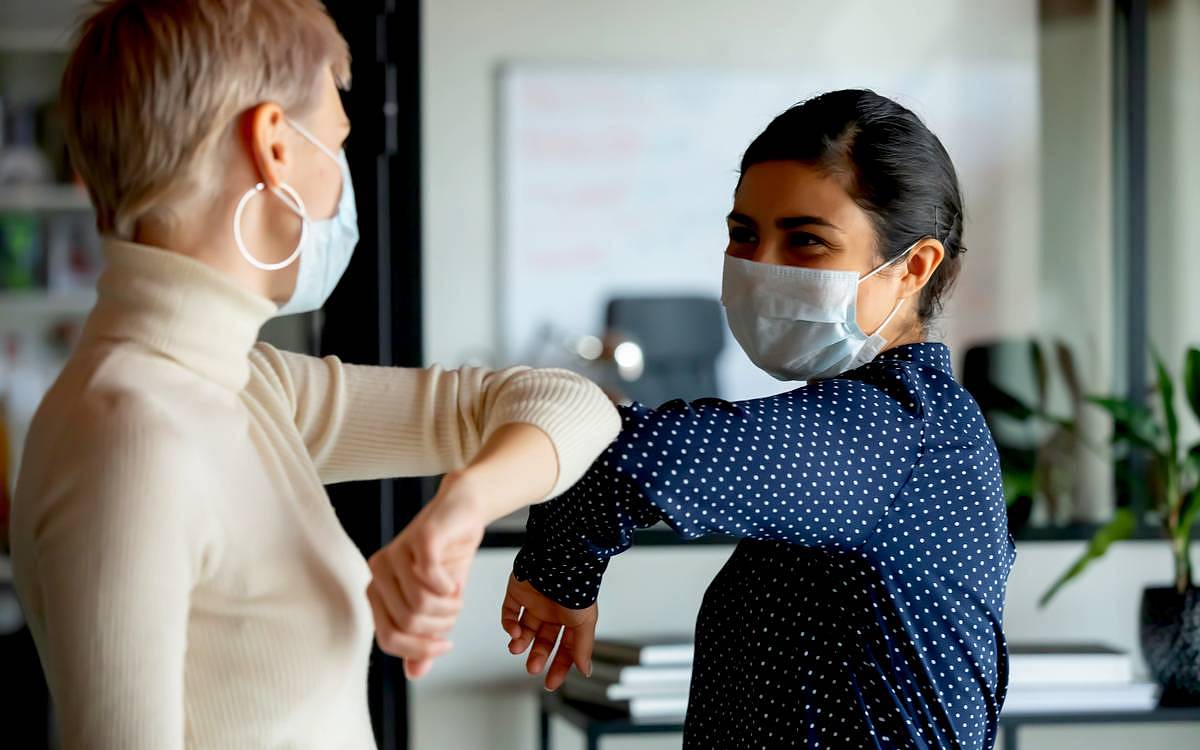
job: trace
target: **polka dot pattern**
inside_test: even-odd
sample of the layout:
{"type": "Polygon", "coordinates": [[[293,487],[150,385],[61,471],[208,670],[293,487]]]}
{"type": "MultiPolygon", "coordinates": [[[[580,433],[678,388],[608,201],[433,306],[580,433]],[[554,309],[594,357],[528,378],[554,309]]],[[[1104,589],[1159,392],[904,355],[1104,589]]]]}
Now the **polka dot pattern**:
{"type": "Polygon", "coordinates": [[[1016,554],[1007,526],[996,448],[975,402],[953,378],[948,348],[940,344],[918,344],[892,349],[855,371],[769,398],[733,403],[712,399],[623,408],[623,432],[578,484],[561,497],[531,509],[527,542],[516,558],[515,573],[564,606],[580,608],[594,603],[608,559],[631,546],[633,530],[664,521],[686,539],[719,532],[742,539],[704,597],[696,629],[696,652],[684,743],[689,748],[990,748],[995,744],[998,715],[1006,687],[1006,653],[1002,625],[1005,585],[1016,554]]]}

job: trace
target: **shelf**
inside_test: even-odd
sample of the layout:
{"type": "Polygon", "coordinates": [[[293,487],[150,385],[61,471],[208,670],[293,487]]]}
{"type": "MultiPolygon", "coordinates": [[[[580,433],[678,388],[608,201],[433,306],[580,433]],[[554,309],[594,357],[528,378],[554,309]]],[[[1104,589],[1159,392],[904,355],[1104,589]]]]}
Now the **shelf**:
{"type": "Polygon", "coordinates": [[[83,212],[92,210],[88,195],[83,188],[69,184],[0,186],[0,211],[47,212],[83,212]]]}
{"type": "MultiPolygon", "coordinates": [[[[1089,541],[1099,528],[1100,524],[1074,524],[1068,526],[1024,528],[1014,534],[1016,543],[1043,542],[1089,541]]],[[[715,535],[689,540],[680,537],[667,527],[661,525],[636,531],[634,537],[634,547],[736,544],[739,540],[730,536],[715,535]]],[[[485,533],[482,546],[489,548],[515,548],[523,545],[525,536],[524,530],[507,528],[489,528],[485,533]]],[[[1142,524],[1135,531],[1129,541],[1148,542],[1161,542],[1163,538],[1159,529],[1149,524],[1142,524]]],[[[1200,542],[1200,525],[1193,531],[1193,538],[1200,542]]]]}
{"type": "Polygon", "coordinates": [[[0,29],[0,53],[57,53],[64,54],[70,50],[71,36],[68,31],[57,29],[10,29],[0,29]]]}
{"type": "Polygon", "coordinates": [[[51,292],[43,290],[16,290],[8,291],[0,290],[0,330],[13,324],[55,317],[82,317],[88,314],[96,302],[96,293],[91,290],[83,290],[67,292],[51,292]]]}

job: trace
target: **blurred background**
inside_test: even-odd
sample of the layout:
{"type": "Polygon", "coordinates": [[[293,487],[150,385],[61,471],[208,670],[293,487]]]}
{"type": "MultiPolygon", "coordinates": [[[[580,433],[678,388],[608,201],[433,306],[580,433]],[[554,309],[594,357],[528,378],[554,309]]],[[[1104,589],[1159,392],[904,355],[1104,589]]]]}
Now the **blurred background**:
{"type": "MultiPolygon", "coordinates": [[[[1184,354],[1200,341],[1200,168],[1200,3],[1193,0],[915,0],[906,4],[859,0],[607,0],[413,0],[328,2],[352,49],[354,86],[344,99],[355,129],[348,146],[364,237],[347,276],[322,313],[272,321],[263,337],[287,348],[391,365],[557,365],[587,373],[619,399],[656,403],[675,397],[750,398],[787,388],[755,370],[725,331],[718,299],[725,226],[741,152],[776,113],[813,94],[840,87],[870,87],[914,109],[942,139],[960,172],[967,208],[965,269],[938,333],[953,348],[957,373],[984,408],[1002,453],[1010,522],[1020,553],[1009,587],[1006,628],[1013,643],[1102,644],[1128,658],[1135,682],[1152,681],[1138,641],[1142,589],[1172,581],[1172,547],[1163,540],[1155,459],[1124,448],[1129,416],[1091,401],[1101,395],[1160,420],[1164,413],[1149,355],[1157,351],[1173,381],[1181,445],[1198,439],[1184,354]],[[1121,540],[1044,607],[1038,601],[1102,528],[1121,540]]],[[[27,424],[74,342],[102,265],[88,201],[67,162],[55,101],[79,1],[4,0],[0,17],[0,528],[27,424]]],[[[497,609],[524,522],[517,516],[491,528],[474,571],[454,650],[423,681],[406,685],[393,661],[377,655],[369,692],[381,747],[527,748],[539,746],[539,688],[507,653],[497,609]]],[[[703,590],[733,549],[726,539],[683,546],[667,530],[651,529],[610,567],[600,602],[602,637],[690,634],[703,590]]],[[[41,747],[52,743],[52,711],[0,557],[0,692],[22,699],[0,708],[0,747],[41,747]]],[[[1200,712],[1141,720],[1107,724],[1093,715],[1019,729],[1023,748],[1200,747],[1200,712]]],[[[437,484],[407,480],[336,487],[330,492],[347,528],[368,554],[394,534],[437,484]]],[[[677,732],[605,738],[604,748],[678,747],[677,732]]],[[[548,720],[554,747],[583,747],[583,734],[556,715],[548,720]]]]}

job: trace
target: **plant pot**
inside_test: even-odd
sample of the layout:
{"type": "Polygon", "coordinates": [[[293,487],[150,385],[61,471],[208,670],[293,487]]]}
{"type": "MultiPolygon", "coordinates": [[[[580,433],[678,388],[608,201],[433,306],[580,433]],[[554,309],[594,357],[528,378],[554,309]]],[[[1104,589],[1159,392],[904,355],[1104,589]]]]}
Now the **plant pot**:
{"type": "Polygon", "coordinates": [[[1141,605],[1140,618],[1140,636],[1142,652],[1153,679],[1162,687],[1161,705],[1200,705],[1200,590],[1192,586],[1182,595],[1173,587],[1154,587],[1144,589],[1141,605]]]}

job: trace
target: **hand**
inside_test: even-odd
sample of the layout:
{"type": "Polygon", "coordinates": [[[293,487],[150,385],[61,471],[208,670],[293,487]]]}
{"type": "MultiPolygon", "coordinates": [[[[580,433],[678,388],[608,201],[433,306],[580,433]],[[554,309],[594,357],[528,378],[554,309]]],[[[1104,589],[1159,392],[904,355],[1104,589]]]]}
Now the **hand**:
{"type": "Polygon", "coordinates": [[[591,659],[599,610],[595,604],[583,609],[571,609],[560,605],[543,595],[527,582],[520,582],[511,574],[502,607],[502,626],[512,639],[509,645],[510,652],[515,655],[523,654],[533,644],[526,665],[528,674],[540,674],[545,667],[561,631],[562,637],[544,682],[546,690],[557,690],[564,682],[572,664],[585,676],[591,676],[591,659]]]}
{"type": "Polygon", "coordinates": [[[445,476],[434,498],[393,541],[373,555],[368,561],[373,576],[366,592],[372,608],[378,645],[387,653],[403,658],[405,673],[412,680],[428,672],[434,659],[446,653],[453,647],[446,637],[454,625],[462,606],[462,596],[471,562],[481,542],[487,518],[481,509],[479,484],[465,471],[445,476]]]}

